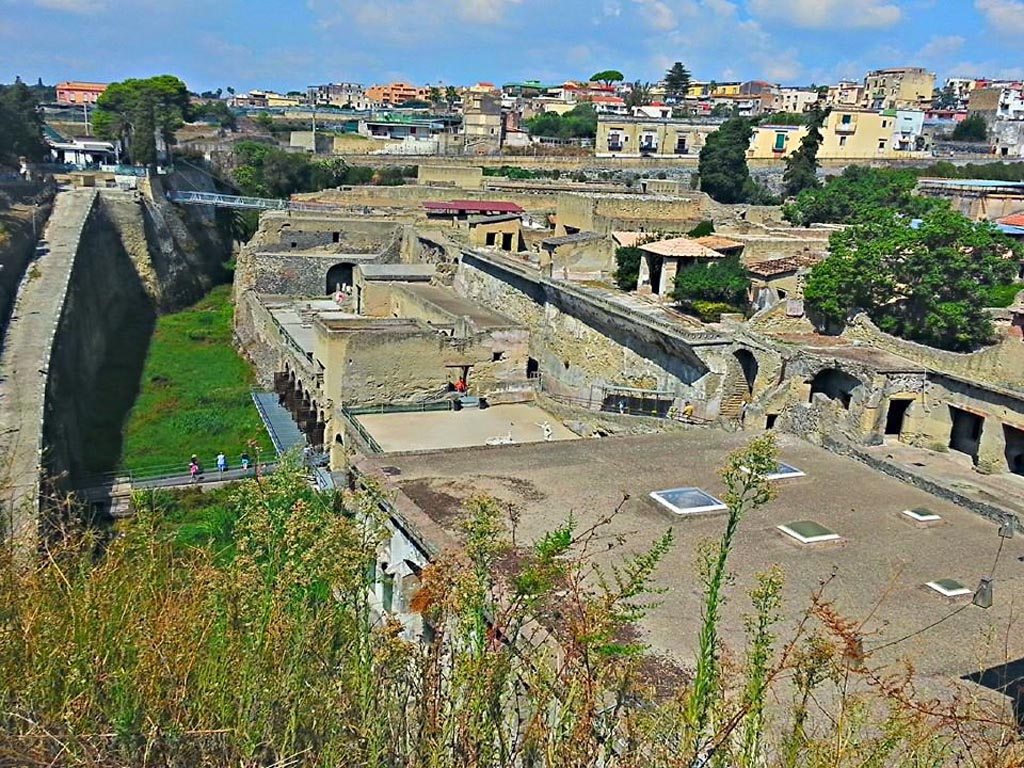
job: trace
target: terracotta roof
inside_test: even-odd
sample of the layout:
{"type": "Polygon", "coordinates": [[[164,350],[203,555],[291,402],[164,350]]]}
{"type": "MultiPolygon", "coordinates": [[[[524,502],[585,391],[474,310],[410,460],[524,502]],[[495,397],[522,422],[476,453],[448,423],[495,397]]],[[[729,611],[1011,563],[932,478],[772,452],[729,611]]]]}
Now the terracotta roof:
{"type": "Polygon", "coordinates": [[[424,208],[433,212],[455,212],[478,213],[522,213],[524,209],[513,203],[501,201],[484,201],[454,200],[447,202],[441,202],[433,201],[424,203],[424,208]]]}
{"type": "Polygon", "coordinates": [[[998,223],[1009,226],[1024,227],[1024,212],[1016,213],[998,220],[998,223]]]}
{"type": "Polygon", "coordinates": [[[100,91],[104,90],[108,87],[108,83],[101,83],[78,81],[65,81],[56,85],[55,88],[59,89],[92,90],[100,91]]]}
{"type": "Polygon", "coordinates": [[[725,258],[724,254],[706,247],[695,240],[687,237],[679,237],[638,246],[642,250],[657,255],[668,257],[704,259],[718,259],[725,258]]]}
{"type": "Polygon", "coordinates": [[[824,257],[807,254],[794,256],[771,259],[746,265],[748,272],[756,276],[766,278],[774,277],[791,272],[795,272],[802,268],[810,267],[820,262],[824,257]]]}
{"type": "Polygon", "coordinates": [[[590,96],[590,101],[594,103],[611,104],[625,104],[624,100],[620,97],[610,96],[590,96]]]}
{"type": "Polygon", "coordinates": [[[744,247],[744,243],[720,236],[716,235],[709,235],[703,237],[695,238],[694,241],[710,249],[720,251],[725,251],[742,248],[744,247]]]}

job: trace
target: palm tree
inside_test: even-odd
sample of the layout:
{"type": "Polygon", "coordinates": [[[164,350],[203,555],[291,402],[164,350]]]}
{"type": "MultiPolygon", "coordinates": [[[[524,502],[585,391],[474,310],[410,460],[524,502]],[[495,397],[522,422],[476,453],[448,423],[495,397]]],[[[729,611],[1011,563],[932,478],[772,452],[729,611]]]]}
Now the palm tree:
{"type": "Polygon", "coordinates": [[[648,82],[643,83],[638,80],[633,83],[625,101],[626,106],[631,109],[637,107],[646,106],[651,104],[653,100],[651,94],[651,84],[648,82]]]}
{"type": "Polygon", "coordinates": [[[451,112],[454,104],[458,99],[458,90],[452,85],[448,85],[445,90],[444,100],[448,106],[448,111],[451,112]]]}

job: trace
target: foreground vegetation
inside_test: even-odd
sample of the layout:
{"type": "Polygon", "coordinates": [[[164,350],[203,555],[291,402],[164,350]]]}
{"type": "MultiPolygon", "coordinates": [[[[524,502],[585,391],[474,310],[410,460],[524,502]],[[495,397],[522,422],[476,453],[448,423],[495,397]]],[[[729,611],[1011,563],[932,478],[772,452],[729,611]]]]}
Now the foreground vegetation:
{"type": "Polygon", "coordinates": [[[724,472],[729,509],[720,539],[698,546],[696,583],[703,585],[704,601],[691,675],[673,677],[647,663],[636,626],[654,597],[650,578],[673,543],[671,530],[612,569],[595,570],[594,556],[610,547],[606,529],[616,510],[587,529],[570,518],[538,541],[515,549],[507,542],[516,517],[485,497],[467,501],[460,519],[461,551],[442,554],[422,572],[410,606],[435,628],[432,643],[406,642],[397,623],[376,617],[368,598],[369,574],[385,535],[377,492],[320,494],[296,467],[244,483],[214,499],[209,515],[193,497],[142,496],[136,500],[139,515],[105,544],[90,532],[73,532],[32,569],[0,562],[0,762],[23,765],[97,765],[479,766],[716,766],[802,768],[889,766],[912,768],[958,764],[1008,768],[1024,758],[1010,722],[969,702],[919,702],[912,697],[909,674],[878,671],[860,645],[856,624],[838,615],[823,584],[793,636],[779,640],[781,572],[775,567],[750,584],[746,647],[726,650],[720,638],[721,606],[735,588],[729,575],[728,557],[743,517],[772,494],[761,474],[776,462],[770,437],[731,457],[724,472]]]}
{"type": "Polygon", "coordinates": [[[191,308],[158,319],[142,375],[141,390],[125,427],[122,467],[135,470],[153,467],[178,466],[185,472],[191,454],[197,454],[206,467],[212,467],[217,453],[224,451],[232,465],[237,464],[238,457],[254,440],[264,453],[270,450],[269,439],[251,399],[252,373],[249,365],[233,348],[231,285],[220,285],[191,308]]]}

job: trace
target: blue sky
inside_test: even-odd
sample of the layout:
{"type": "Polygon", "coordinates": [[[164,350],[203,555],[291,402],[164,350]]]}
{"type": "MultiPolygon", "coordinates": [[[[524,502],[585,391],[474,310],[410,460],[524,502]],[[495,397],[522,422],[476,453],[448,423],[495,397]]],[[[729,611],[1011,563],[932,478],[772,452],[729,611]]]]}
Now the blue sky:
{"type": "Polygon", "coordinates": [[[860,78],[870,68],[917,65],[935,70],[940,79],[952,75],[1024,78],[1024,0],[299,0],[0,0],[0,81],[74,79],[104,81],[166,73],[178,74],[195,90],[232,86],[240,92],[257,87],[291,90],[326,81],[388,82],[399,78],[419,83],[470,84],[479,80],[539,79],[553,82],[586,77],[599,69],[618,68],[630,79],[657,80],[672,62],[682,60],[697,79],[761,79],[788,84],[825,83],[841,78],[860,78]]]}

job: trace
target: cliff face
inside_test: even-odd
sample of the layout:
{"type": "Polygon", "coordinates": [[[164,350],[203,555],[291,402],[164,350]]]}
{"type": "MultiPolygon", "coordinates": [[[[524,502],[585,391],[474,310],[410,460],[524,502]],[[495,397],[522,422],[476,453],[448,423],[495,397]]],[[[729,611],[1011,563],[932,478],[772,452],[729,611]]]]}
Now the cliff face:
{"type": "Polygon", "coordinates": [[[166,190],[179,187],[204,191],[214,191],[209,179],[199,174],[177,175],[167,178],[156,176],[143,181],[138,192],[117,193],[104,192],[103,197],[111,225],[116,229],[120,240],[157,312],[161,313],[175,311],[195,302],[217,282],[227,277],[222,264],[230,257],[231,242],[213,210],[204,206],[182,208],[169,203],[165,196],[166,190]]]}

